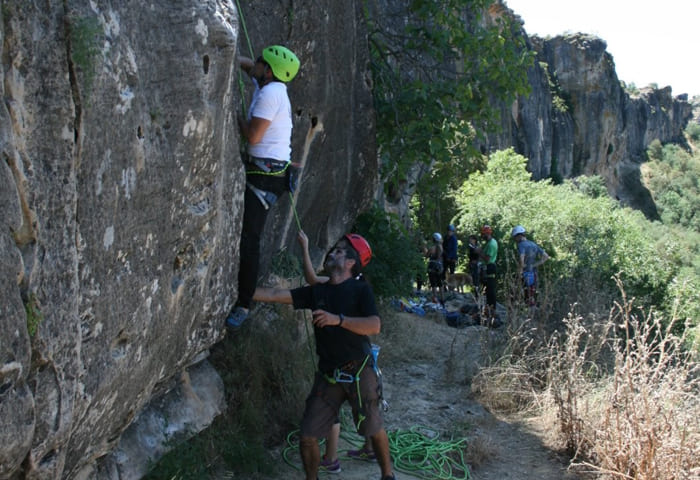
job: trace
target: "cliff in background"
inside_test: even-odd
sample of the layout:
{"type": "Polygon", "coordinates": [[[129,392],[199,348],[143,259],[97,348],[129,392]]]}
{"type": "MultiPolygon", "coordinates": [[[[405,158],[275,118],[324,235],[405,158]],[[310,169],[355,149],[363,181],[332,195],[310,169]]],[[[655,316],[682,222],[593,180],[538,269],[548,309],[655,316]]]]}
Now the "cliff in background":
{"type": "MultiPolygon", "coordinates": [[[[606,50],[607,45],[603,39],[581,33],[545,39],[531,36],[529,43],[537,55],[535,63],[528,73],[532,90],[529,96],[520,98],[512,105],[502,105],[502,131],[491,135],[486,148],[492,150],[514,146],[517,151],[529,159],[528,168],[536,179],[549,178],[569,178],[581,175],[599,175],[605,180],[609,193],[623,204],[642,211],[649,218],[656,219],[658,215],[651,196],[641,182],[639,167],[646,158],[645,150],[653,140],[686,145],[683,130],[692,116],[692,108],[686,93],[673,97],[671,87],[641,89],[638,95],[630,96],[617,77],[613,58],[606,50]]],[[[501,15],[514,15],[508,9],[502,8],[501,15]]]]}
{"type": "MultiPolygon", "coordinates": [[[[0,479],[138,479],[151,459],[162,454],[169,439],[202,429],[225,407],[221,381],[205,360],[209,347],[223,337],[223,319],[235,299],[244,178],[235,118],[251,89],[241,92],[236,55],[255,55],[267,44],[282,43],[295,50],[303,64],[299,75],[289,86],[294,111],[293,160],[304,166],[294,211],[289,197],[281,199],[269,221],[263,243],[263,272],[280,247],[295,247],[296,215],[309,236],[315,259],[343,232],[377,192],[378,176],[366,32],[361,2],[262,1],[241,3],[242,16],[230,0],[160,0],[137,2],[3,0],[0,16],[2,104],[0,108],[0,279],[0,325],[4,333],[0,345],[0,479]]],[[[603,41],[582,35],[531,41],[540,58],[529,72],[532,95],[503,106],[503,131],[488,138],[487,151],[513,145],[529,159],[534,178],[598,173],[606,179],[611,194],[654,215],[637,177],[646,146],[656,137],[663,142],[680,140],[691,108],[683,98],[672,98],[670,89],[646,90],[632,99],[621,88],[603,41]]],[[[391,9],[393,1],[377,2],[379,8],[391,9]]]]}

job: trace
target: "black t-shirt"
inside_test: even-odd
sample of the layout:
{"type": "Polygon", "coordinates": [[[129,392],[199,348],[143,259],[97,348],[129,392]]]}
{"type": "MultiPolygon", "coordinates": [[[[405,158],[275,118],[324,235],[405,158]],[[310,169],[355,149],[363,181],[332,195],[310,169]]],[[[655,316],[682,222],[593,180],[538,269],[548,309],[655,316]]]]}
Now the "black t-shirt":
{"type": "MultiPolygon", "coordinates": [[[[342,314],[348,317],[366,317],[378,315],[375,300],[371,287],[364,281],[352,278],[336,285],[326,283],[298,288],[291,291],[294,309],[321,309],[334,314],[342,314]]],[[[316,342],[316,350],[319,357],[319,368],[321,372],[327,373],[353,360],[360,360],[370,353],[370,341],[368,336],[355,334],[344,328],[336,326],[322,328],[314,327],[316,342]]]]}

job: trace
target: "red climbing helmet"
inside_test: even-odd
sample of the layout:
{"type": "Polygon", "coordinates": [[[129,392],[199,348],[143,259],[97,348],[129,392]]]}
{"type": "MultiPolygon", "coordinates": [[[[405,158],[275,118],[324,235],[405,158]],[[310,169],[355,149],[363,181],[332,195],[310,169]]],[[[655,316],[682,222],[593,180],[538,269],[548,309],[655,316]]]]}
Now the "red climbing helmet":
{"type": "Polygon", "coordinates": [[[345,237],[350,243],[355,251],[358,253],[360,260],[361,266],[364,267],[369,263],[372,257],[372,252],[371,248],[369,244],[363,237],[358,234],[346,234],[345,237]]]}

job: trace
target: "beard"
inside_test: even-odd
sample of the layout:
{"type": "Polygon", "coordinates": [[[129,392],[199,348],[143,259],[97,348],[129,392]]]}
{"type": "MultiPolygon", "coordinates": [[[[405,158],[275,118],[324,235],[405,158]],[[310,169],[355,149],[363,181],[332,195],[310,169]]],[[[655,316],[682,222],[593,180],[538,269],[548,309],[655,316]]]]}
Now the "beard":
{"type": "Polygon", "coordinates": [[[336,258],[331,255],[330,255],[326,257],[324,264],[324,270],[329,273],[332,271],[342,269],[343,265],[342,262],[338,261],[336,258]]]}

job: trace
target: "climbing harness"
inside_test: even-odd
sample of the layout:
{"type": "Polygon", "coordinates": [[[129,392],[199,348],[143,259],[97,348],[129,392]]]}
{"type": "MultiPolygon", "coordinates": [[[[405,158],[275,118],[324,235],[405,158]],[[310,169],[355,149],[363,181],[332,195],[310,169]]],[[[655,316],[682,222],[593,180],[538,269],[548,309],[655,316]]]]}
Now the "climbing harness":
{"type": "Polygon", "coordinates": [[[249,162],[260,170],[248,170],[245,174],[269,175],[273,175],[277,176],[286,171],[290,163],[291,162],[267,158],[249,157],[253,160],[249,162]]]}
{"type": "Polygon", "coordinates": [[[260,189],[254,186],[250,182],[246,182],[246,186],[253,192],[266,210],[268,210],[277,200],[277,195],[271,192],[260,189]]]}
{"type": "Polygon", "coordinates": [[[332,384],[341,383],[350,383],[357,382],[359,390],[359,382],[361,373],[370,357],[368,354],[359,366],[355,374],[349,373],[345,370],[352,370],[357,366],[359,361],[348,362],[347,364],[333,370],[330,375],[326,373],[322,373],[327,381],[332,384]]]}
{"type": "Polygon", "coordinates": [[[348,370],[353,370],[357,365],[359,361],[354,361],[334,370],[330,375],[326,373],[322,373],[327,382],[331,384],[346,383],[355,383],[356,391],[358,402],[358,420],[355,426],[359,431],[361,423],[367,418],[364,414],[364,407],[362,403],[362,397],[360,387],[360,377],[371,355],[366,355],[361,364],[354,374],[347,371],[348,370]]]}

